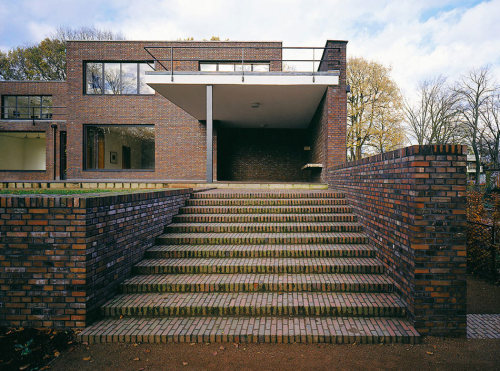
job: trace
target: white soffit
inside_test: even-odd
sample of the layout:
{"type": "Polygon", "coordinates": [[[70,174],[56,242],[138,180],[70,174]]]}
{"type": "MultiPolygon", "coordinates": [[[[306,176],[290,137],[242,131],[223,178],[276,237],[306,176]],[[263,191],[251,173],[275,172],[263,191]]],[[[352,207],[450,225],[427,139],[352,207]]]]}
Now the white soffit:
{"type": "Polygon", "coordinates": [[[315,112],[328,85],[338,85],[338,75],[326,75],[316,76],[313,84],[311,75],[245,75],[243,83],[241,75],[188,74],[174,75],[173,83],[169,74],[162,73],[158,74],[151,73],[146,75],[146,83],[163,96],[197,119],[206,120],[206,85],[213,85],[213,119],[219,121],[225,126],[238,127],[297,128],[304,128],[308,126],[315,112]]]}

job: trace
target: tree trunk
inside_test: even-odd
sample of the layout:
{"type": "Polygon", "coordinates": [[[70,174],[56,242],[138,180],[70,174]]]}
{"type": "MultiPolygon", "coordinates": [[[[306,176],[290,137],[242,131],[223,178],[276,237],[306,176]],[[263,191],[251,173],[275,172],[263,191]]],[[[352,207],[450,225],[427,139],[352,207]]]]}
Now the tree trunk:
{"type": "Polygon", "coordinates": [[[475,157],[476,166],[475,177],[475,185],[478,186],[480,185],[480,175],[481,165],[479,153],[477,147],[478,146],[473,145],[473,149],[475,157]]]}

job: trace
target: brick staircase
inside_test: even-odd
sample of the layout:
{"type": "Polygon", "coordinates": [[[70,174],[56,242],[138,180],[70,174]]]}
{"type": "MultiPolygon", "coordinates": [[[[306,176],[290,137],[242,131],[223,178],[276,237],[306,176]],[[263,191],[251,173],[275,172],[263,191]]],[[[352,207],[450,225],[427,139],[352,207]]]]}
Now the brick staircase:
{"type": "Polygon", "coordinates": [[[101,307],[104,318],[82,331],[81,340],[91,342],[213,342],[217,341],[258,342],[300,342],[359,343],[400,342],[413,343],[419,340],[419,335],[406,319],[406,306],[393,291],[393,281],[385,275],[383,265],[375,258],[375,249],[368,244],[368,240],[342,193],[330,191],[306,191],[214,190],[194,194],[174,220],[157,239],[157,245],[147,251],[144,259],[134,267],[134,275],[123,282],[120,293],[101,307]]]}

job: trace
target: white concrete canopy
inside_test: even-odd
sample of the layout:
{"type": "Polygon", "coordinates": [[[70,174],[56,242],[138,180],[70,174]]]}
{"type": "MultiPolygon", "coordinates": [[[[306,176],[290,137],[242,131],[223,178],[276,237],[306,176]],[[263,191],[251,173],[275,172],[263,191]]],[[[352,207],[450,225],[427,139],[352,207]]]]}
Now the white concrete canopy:
{"type": "Polygon", "coordinates": [[[308,126],[328,85],[337,85],[339,80],[337,71],[325,73],[296,73],[278,72],[256,73],[245,73],[244,78],[241,73],[176,72],[172,75],[168,72],[150,72],[146,74],[146,83],[163,96],[197,119],[206,120],[206,85],[213,85],[213,119],[226,126],[236,127],[297,128],[304,128],[308,126]]]}

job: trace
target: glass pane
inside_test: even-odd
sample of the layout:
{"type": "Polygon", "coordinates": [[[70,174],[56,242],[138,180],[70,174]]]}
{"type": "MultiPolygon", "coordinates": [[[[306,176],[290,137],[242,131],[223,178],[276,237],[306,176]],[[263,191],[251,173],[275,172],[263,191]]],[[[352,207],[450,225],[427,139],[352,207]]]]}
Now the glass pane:
{"type": "Polygon", "coordinates": [[[102,63],[87,63],[86,66],[86,94],[102,94],[102,83],[103,85],[102,76],[102,63]]]}
{"type": "Polygon", "coordinates": [[[137,94],[137,63],[122,63],[122,94],[137,94]]]}
{"type": "Polygon", "coordinates": [[[120,77],[120,63],[104,63],[104,94],[121,94],[120,77]]]}
{"type": "Polygon", "coordinates": [[[42,114],[41,118],[44,119],[51,119],[52,117],[52,97],[50,96],[43,96],[42,99],[42,114]]]}
{"type": "Polygon", "coordinates": [[[16,118],[28,119],[30,118],[29,105],[29,97],[27,96],[18,96],[17,99],[17,110],[13,113],[16,118]]]}
{"type": "Polygon", "coordinates": [[[0,170],[46,170],[46,136],[44,132],[0,132],[0,170]]]}
{"type": "Polygon", "coordinates": [[[235,70],[238,71],[242,71],[242,66],[244,71],[251,71],[251,64],[235,64],[235,70]]]}
{"type": "Polygon", "coordinates": [[[29,107],[30,118],[34,119],[38,119],[40,118],[41,104],[41,97],[39,96],[30,96],[29,99],[29,103],[30,109],[29,107]]]}
{"type": "Polygon", "coordinates": [[[213,71],[217,71],[217,64],[213,63],[200,63],[199,68],[200,66],[200,71],[209,71],[207,72],[213,71]]]}
{"type": "Polygon", "coordinates": [[[88,126],[86,129],[86,136],[87,146],[86,150],[87,162],[87,169],[95,169],[116,170],[131,169],[135,170],[148,169],[154,169],[155,163],[155,140],[154,127],[148,126],[88,126]]]}
{"type": "Polygon", "coordinates": [[[16,96],[4,96],[3,99],[3,106],[2,104],[3,110],[3,118],[7,119],[11,119],[18,118],[14,116],[14,112],[16,111],[16,96]]]}
{"type": "Polygon", "coordinates": [[[234,71],[235,69],[234,64],[225,63],[223,64],[219,64],[219,71],[234,71]]]}
{"type": "Polygon", "coordinates": [[[268,72],[269,70],[269,64],[253,64],[253,71],[260,72],[268,72]]]}
{"type": "Polygon", "coordinates": [[[153,69],[146,63],[139,63],[139,94],[154,94],[155,92],[156,91],[145,83],[145,72],[148,71],[153,71],[153,69]]]}

